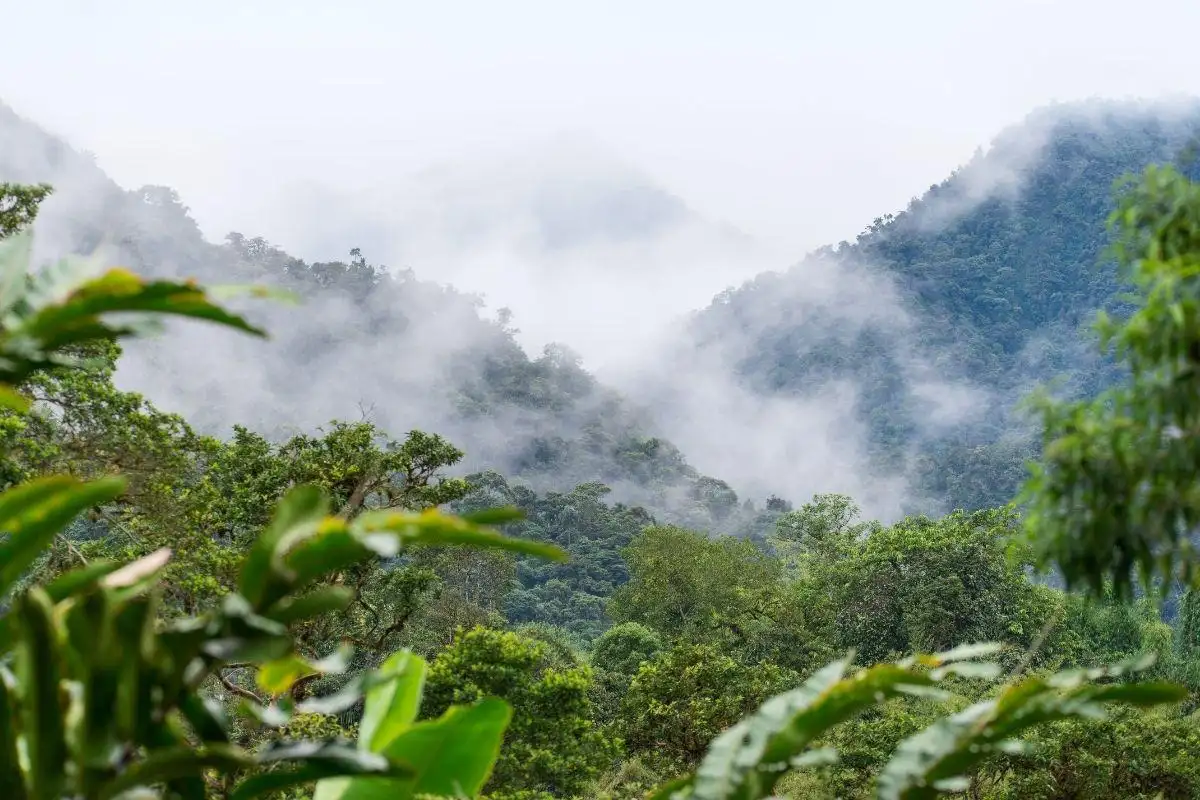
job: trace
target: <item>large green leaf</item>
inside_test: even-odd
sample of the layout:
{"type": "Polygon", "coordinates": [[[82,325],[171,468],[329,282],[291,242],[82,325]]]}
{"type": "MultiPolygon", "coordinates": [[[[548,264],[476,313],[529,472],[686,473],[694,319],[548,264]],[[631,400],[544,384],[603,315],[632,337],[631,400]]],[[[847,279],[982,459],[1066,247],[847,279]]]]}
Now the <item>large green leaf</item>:
{"type": "Polygon", "coordinates": [[[322,586],[302,595],[285,597],[272,605],[263,612],[263,616],[288,625],[313,618],[324,614],[345,609],[354,598],[353,590],[340,586],[322,586]]]}
{"type": "Polygon", "coordinates": [[[214,769],[226,772],[233,772],[251,765],[254,760],[236,747],[221,745],[210,745],[204,748],[180,747],[157,750],[135,763],[118,777],[106,784],[100,794],[101,800],[109,800],[135,787],[146,787],[191,776],[200,777],[206,770],[214,769]]]}
{"type": "MultiPolygon", "coordinates": [[[[299,543],[287,555],[285,561],[290,580],[288,591],[300,590],[316,582],[323,577],[340,571],[374,557],[374,553],[351,531],[346,527],[344,521],[331,518],[325,522],[315,535],[299,543]]],[[[269,593],[268,598],[274,599],[269,593]]]]}
{"type": "Polygon", "coordinates": [[[759,710],[716,738],[696,772],[692,785],[692,796],[698,800],[750,799],[766,796],[791,765],[791,760],[801,755],[820,736],[836,725],[891,697],[932,685],[932,678],[891,664],[880,665],[861,671],[849,678],[842,678],[851,661],[850,656],[818,671],[797,689],[771,698],[759,710]]]}
{"type": "Polygon", "coordinates": [[[392,762],[382,755],[359,750],[348,743],[332,742],[295,742],[270,746],[256,757],[259,764],[267,765],[283,762],[294,762],[295,766],[284,769],[274,769],[254,775],[242,781],[231,794],[231,800],[248,800],[289,787],[311,783],[322,778],[369,775],[391,780],[411,777],[412,769],[406,765],[392,762]]]}
{"type": "Polygon", "coordinates": [[[179,316],[205,320],[261,336],[265,333],[242,318],[212,303],[205,290],[190,281],[145,280],[127,269],[112,268],[93,278],[93,264],[87,259],[69,258],[32,273],[28,270],[31,242],[26,235],[0,244],[0,277],[6,290],[0,301],[0,404],[21,410],[29,405],[13,388],[37,370],[74,361],[63,354],[65,348],[91,341],[112,340],[146,331],[151,316],[179,316]]]}
{"type": "Polygon", "coordinates": [[[0,533],[7,536],[0,544],[0,597],[5,594],[62,530],[83,510],[113,499],[125,489],[125,480],[118,478],[109,478],[87,483],[65,476],[52,476],[28,482],[0,494],[0,533]]]}
{"type": "Polygon", "coordinates": [[[1180,701],[1188,694],[1182,687],[1161,683],[1120,683],[1096,684],[1091,681],[1121,676],[1131,665],[1118,665],[1110,669],[1070,671],[1046,678],[1031,677],[1006,688],[998,697],[977,703],[936,723],[901,743],[877,780],[880,800],[930,800],[940,793],[961,787],[973,770],[984,760],[995,754],[1019,752],[1025,748],[1018,737],[1033,727],[1064,719],[1103,717],[1105,705],[1119,702],[1145,707],[1180,701]]]}
{"type": "Polygon", "coordinates": [[[268,600],[268,592],[272,591],[272,584],[282,581],[290,582],[291,576],[284,563],[285,548],[299,538],[314,534],[329,510],[328,499],[318,487],[303,484],[290,490],[279,503],[268,527],[255,541],[244,561],[239,582],[239,591],[254,608],[267,607],[284,593],[275,588],[277,596],[268,600]]]}
{"type": "Polygon", "coordinates": [[[203,654],[214,660],[230,662],[236,661],[257,663],[282,658],[292,652],[293,643],[286,626],[255,613],[247,600],[238,594],[228,594],[221,601],[220,630],[215,632],[203,629],[186,631],[172,631],[177,634],[172,639],[178,644],[191,638],[203,654]]]}
{"type": "Polygon", "coordinates": [[[490,508],[468,513],[462,515],[462,519],[472,524],[494,526],[520,521],[525,517],[525,513],[515,506],[504,506],[490,508]]]}
{"type": "Polygon", "coordinates": [[[65,720],[60,698],[60,686],[62,662],[53,616],[53,607],[43,591],[35,587],[22,596],[17,604],[17,613],[23,632],[19,679],[23,694],[23,712],[24,730],[29,762],[29,780],[32,796],[38,800],[51,800],[60,796],[65,782],[65,765],[68,753],[66,739],[65,720]]]}
{"type": "Polygon", "coordinates": [[[298,681],[309,676],[344,672],[353,654],[353,649],[347,646],[324,658],[314,661],[307,660],[293,652],[261,665],[256,676],[256,683],[262,690],[272,695],[277,695],[286,691],[298,681]]]}
{"type": "Polygon", "coordinates": [[[391,741],[384,752],[388,758],[409,765],[415,773],[413,777],[401,780],[372,778],[341,778],[319,782],[313,800],[409,800],[419,796],[476,797],[489,778],[512,713],[508,704],[498,698],[487,698],[469,707],[453,707],[438,719],[413,725],[391,741]]]}
{"type": "Polygon", "coordinates": [[[372,511],[360,515],[353,523],[354,529],[365,534],[388,532],[398,535],[402,546],[419,545],[462,545],[503,550],[560,561],[566,560],[566,553],[554,545],[506,536],[497,531],[456,516],[444,514],[435,507],[418,513],[389,510],[372,511]]]}
{"type": "Polygon", "coordinates": [[[837,757],[833,749],[811,749],[815,741],[833,727],[888,699],[899,695],[944,696],[933,684],[949,674],[995,675],[995,666],[969,660],[998,652],[999,645],[981,644],[961,647],[940,654],[913,656],[895,664],[883,664],[864,669],[849,677],[844,677],[853,660],[853,653],[817,671],[800,687],[767,700],[759,709],[714,739],[696,772],[665,785],[650,796],[655,800],[690,798],[697,800],[755,800],[771,795],[774,786],[790,770],[815,767],[837,757]]]}
{"type": "Polygon", "coordinates": [[[17,738],[17,699],[13,693],[15,679],[8,670],[0,665],[0,797],[16,800],[25,800],[29,796],[19,764],[17,738]]]}
{"type": "Polygon", "coordinates": [[[426,668],[424,660],[419,656],[405,649],[390,656],[377,670],[378,682],[367,690],[364,711],[359,730],[359,747],[374,752],[382,752],[395,738],[412,725],[417,716],[423,691],[426,668]]]}
{"type": "MultiPolygon", "coordinates": [[[[148,281],[125,269],[114,268],[78,287],[61,302],[42,307],[18,329],[20,334],[38,338],[49,349],[80,342],[79,333],[100,327],[114,333],[129,330],[128,326],[110,325],[101,322],[104,314],[139,312],[188,317],[214,322],[265,338],[265,332],[249,323],[244,319],[211,303],[203,289],[193,282],[182,283],[162,280],[148,281]]],[[[97,338],[89,334],[86,338],[97,338]]]]}

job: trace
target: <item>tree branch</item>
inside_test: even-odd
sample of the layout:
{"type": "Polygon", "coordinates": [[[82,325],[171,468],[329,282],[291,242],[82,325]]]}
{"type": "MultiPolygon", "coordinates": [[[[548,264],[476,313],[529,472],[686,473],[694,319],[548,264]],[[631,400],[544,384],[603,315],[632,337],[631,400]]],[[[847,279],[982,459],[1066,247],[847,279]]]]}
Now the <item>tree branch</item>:
{"type": "Polygon", "coordinates": [[[235,684],[224,674],[222,668],[217,670],[213,673],[221,684],[225,688],[232,693],[255,702],[261,705],[266,703],[264,700],[254,693],[235,684]]]}

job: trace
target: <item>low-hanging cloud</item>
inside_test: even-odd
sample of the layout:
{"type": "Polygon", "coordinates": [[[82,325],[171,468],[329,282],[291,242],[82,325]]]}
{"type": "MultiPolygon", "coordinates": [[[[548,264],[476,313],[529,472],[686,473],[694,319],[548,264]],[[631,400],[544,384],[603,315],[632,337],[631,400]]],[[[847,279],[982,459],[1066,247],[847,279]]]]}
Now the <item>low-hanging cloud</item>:
{"type": "MultiPolygon", "coordinates": [[[[118,382],[220,434],[237,422],[278,436],[367,413],[394,435],[415,427],[440,431],[468,451],[469,468],[517,469],[536,442],[578,441],[620,433],[604,427],[619,417],[673,442],[700,472],[725,479],[745,497],[776,495],[801,501],[818,492],[847,492],[872,516],[889,520],[927,499],[913,496],[911,461],[921,440],[1002,409],[1008,400],[964,378],[947,348],[922,344],[903,291],[885,271],[839,251],[819,251],[781,274],[765,272],[790,260],[731,228],[704,218],[641,173],[589,146],[561,142],[494,163],[439,168],[377,192],[348,197],[321,186],[282,201],[272,236],[289,251],[313,261],[343,257],[349,247],[359,246],[372,261],[390,265],[391,280],[364,302],[338,290],[312,293],[301,308],[249,305],[246,312],[273,333],[267,343],[202,325],[171,325],[168,337],[135,344],[120,367],[118,382]],[[786,351],[765,356],[800,360],[813,348],[834,342],[851,364],[864,334],[882,343],[890,368],[918,407],[916,434],[898,464],[877,465],[859,407],[866,386],[850,369],[812,377],[810,384],[778,391],[746,379],[738,365],[758,354],[764,329],[788,332],[786,351]],[[518,343],[535,355],[551,342],[564,342],[581,357],[577,369],[569,352],[552,349],[542,357],[557,368],[520,372],[522,403],[483,403],[465,389],[495,380],[488,363],[513,364],[524,357],[503,331],[514,326],[518,343]],[[543,396],[571,399],[564,407],[538,407],[539,380],[575,381],[543,396]]],[[[208,243],[169,193],[154,188],[126,194],[108,181],[87,157],[46,147],[47,136],[14,119],[0,119],[1,165],[23,164],[0,179],[51,181],[59,187],[37,227],[43,254],[99,247],[167,274],[198,274],[206,281],[259,280],[263,259],[288,260],[255,242],[256,255],[208,243]]],[[[942,206],[941,225],[991,194],[1019,192],[1019,176],[1044,145],[1044,134],[1035,126],[1027,141],[1009,140],[1013,163],[979,162],[955,203],[942,206]]],[[[599,457],[578,459],[569,470],[537,478],[543,488],[567,489],[607,468],[599,457]]],[[[644,485],[613,479],[616,498],[661,503],[644,485]]]]}

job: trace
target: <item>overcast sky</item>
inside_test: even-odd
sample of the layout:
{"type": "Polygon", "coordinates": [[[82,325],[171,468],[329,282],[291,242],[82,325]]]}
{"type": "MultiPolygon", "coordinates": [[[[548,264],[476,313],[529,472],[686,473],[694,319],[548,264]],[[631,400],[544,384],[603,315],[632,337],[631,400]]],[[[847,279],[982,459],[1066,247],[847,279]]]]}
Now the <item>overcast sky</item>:
{"type": "Polygon", "coordinates": [[[349,191],[436,163],[532,143],[563,131],[587,134],[641,167],[701,212],[797,250],[852,236],[876,215],[899,208],[1032,108],[1054,100],[1191,93],[1200,88],[1200,3],[1186,0],[971,0],[719,2],[513,0],[396,2],[380,0],[176,0],[10,0],[3,14],[7,36],[0,57],[0,99],[99,157],[100,164],[125,186],[156,183],[177,187],[211,237],[232,229],[269,235],[266,208],[296,181],[336,182],[349,191]]]}

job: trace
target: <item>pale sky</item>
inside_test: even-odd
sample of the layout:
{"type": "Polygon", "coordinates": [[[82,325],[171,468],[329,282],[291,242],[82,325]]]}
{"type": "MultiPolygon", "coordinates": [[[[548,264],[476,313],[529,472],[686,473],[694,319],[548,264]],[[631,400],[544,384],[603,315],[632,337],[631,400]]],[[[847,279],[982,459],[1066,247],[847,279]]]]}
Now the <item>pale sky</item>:
{"type": "Polygon", "coordinates": [[[948,0],[785,2],[551,1],[209,0],[2,0],[6,39],[0,54],[0,100],[96,155],[101,165],[123,185],[168,184],[179,190],[210,237],[233,229],[272,237],[265,208],[297,181],[334,182],[344,190],[385,182],[431,164],[532,143],[561,132],[583,132],[644,169],[702,213],[801,251],[855,234],[880,213],[897,209],[965,160],[999,131],[1041,104],[1093,97],[1152,97],[1200,91],[1200,2],[1184,0],[948,0]]]}

